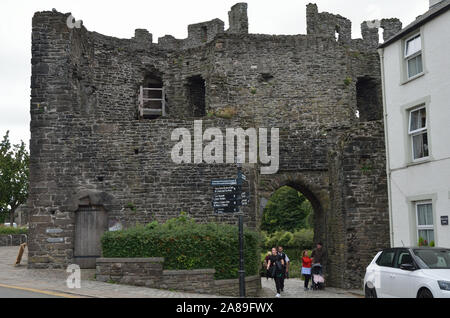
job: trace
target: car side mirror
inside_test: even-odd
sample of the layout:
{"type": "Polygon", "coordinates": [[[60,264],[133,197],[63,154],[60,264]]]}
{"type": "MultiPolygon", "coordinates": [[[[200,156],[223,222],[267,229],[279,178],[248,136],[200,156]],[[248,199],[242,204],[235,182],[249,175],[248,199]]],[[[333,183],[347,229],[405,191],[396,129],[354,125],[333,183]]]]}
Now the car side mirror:
{"type": "Polygon", "coordinates": [[[416,270],[415,266],[412,264],[401,264],[400,267],[400,269],[408,271],[412,271],[416,270]]]}

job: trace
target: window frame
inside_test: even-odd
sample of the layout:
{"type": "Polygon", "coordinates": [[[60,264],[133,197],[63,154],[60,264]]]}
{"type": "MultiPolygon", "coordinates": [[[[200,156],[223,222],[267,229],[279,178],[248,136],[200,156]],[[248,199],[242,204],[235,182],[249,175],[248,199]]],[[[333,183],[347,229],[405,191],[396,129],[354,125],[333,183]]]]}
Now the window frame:
{"type": "Polygon", "coordinates": [[[430,156],[430,148],[428,120],[429,113],[426,104],[423,104],[412,108],[408,110],[408,135],[410,140],[411,148],[411,154],[412,162],[416,162],[424,160],[427,160],[430,156]],[[426,134],[427,134],[428,155],[419,158],[415,158],[414,149],[414,137],[418,136],[426,134]],[[424,109],[426,114],[425,121],[425,127],[424,127],[411,131],[412,117],[412,113],[416,112],[421,110],[424,109]]]}
{"type": "MultiPolygon", "coordinates": [[[[426,200],[424,201],[418,201],[414,202],[415,211],[416,219],[415,224],[416,226],[417,242],[420,238],[419,231],[427,231],[432,230],[433,232],[433,240],[436,244],[436,238],[435,219],[433,207],[433,200],[426,200]],[[431,204],[432,218],[432,225],[419,225],[419,221],[418,206],[421,205],[429,205],[427,204],[431,204]]],[[[428,242],[429,245],[432,242],[428,242]]]]}
{"type": "Polygon", "coordinates": [[[420,31],[409,37],[404,40],[403,51],[403,58],[404,62],[402,62],[406,64],[405,71],[406,69],[406,80],[408,81],[420,76],[424,74],[425,70],[424,69],[423,44],[422,31],[420,31]],[[421,55],[422,61],[422,70],[416,74],[411,76],[409,76],[409,61],[419,56],[420,55],[421,55]],[[420,43],[420,50],[409,55],[407,55],[408,46],[408,42],[410,42],[416,38],[419,37],[420,43]]]}
{"type": "Polygon", "coordinates": [[[391,248],[389,249],[383,250],[381,254],[379,256],[375,263],[379,266],[381,267],[390,268],[394,268],[394,263],[396,256],[396,250],[395,248],[391,248]],[[380,265],[381,259],[385,253],[388,253],[391,252],[393,253],[392,261],[390,266],[380,265]]]}
{"type": "Polygon", "coordinates": [[[414,259],[414,257],[410,250],[406,248],[399,248],[401,249],[397,249],[394,259],[393,264],[394,262],[394,268],[400,269],[400,267],[402,264],[398,262],[399,260],[400,254],[404,253],[408,253],[411,257],[412,261],[412,265],[413,265],[417,268],[418,268],[417,264],[414,259]]]}

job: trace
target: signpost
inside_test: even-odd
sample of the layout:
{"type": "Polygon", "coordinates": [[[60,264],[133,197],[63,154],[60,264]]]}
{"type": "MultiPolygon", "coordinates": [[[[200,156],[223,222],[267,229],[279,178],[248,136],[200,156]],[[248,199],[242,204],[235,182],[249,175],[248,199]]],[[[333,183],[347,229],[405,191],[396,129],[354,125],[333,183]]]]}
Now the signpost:
{"type": "Polygon", "coordinates": [[[245,278],[244,255],[244,238],[243,219],[243,215],[240,211],[240,206],[245,206],[249,204],[249,197],[247,193],[242,191],[242,183],[248,179],[242,172],[242,168],[240,164],[238,164],[237,179],[232,179],[212,180],[211,185],[215,187],[214,189],[214,194],[212,199],[212,203],[215,213],[223,214],[226,213],[239,213],[239,218],[238,222],[239,230],[239,281],[240,297],[245,298],[245,278]]]}

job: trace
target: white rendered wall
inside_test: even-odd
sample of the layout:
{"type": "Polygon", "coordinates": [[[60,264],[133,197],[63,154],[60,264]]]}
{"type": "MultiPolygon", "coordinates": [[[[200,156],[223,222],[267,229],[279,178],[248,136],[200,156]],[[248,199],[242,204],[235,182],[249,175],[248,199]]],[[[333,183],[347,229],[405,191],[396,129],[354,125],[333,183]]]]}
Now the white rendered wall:
{"type": "Polygon", "coordinates": [[[438,246],[450,248],[450,226],[441,226],[440,217],[446,215],[450,217],[450,10],[420,27],[423,43],[423,59],[425,75],[406,83],[402,83],[403,44],[401,39],[384,49],[384,79],[385,99],[389,160],[389,165],[391,173],[391,203],[393,242],[394,246],[416,246],[414,214],[411,209],[411,200],[417,200],[428,197],[433,200],[434,208],[435,239],[438,246]],[[406,108],[421,100],[428,100],[428,122],[429,126],[428,135],[431,151],[430,158],[427,162],[419,164],[411,164],[409,148],[407,142],[407,124],[406,108]]]}

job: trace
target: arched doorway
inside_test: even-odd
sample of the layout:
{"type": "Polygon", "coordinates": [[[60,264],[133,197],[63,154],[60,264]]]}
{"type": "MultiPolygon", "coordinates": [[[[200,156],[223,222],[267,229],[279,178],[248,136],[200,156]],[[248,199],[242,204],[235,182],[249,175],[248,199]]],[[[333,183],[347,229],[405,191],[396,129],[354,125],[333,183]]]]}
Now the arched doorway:
{"type": "Polygon", "coordinates": [[[100,241],[103,234],[108,228],[108,219],[106,211],[102,206],[92,205],[81,205],[76,212],[75,223],[74,252],[74,263],[79,265],[82,269],[95,268],[96,266],[96,259],[101,257],[101,245],[100,241]]]}
{"type": "Polygon", "coordinates": [[[290,263],[289,278],[301,278],[301,257],[304,250],[312,251],[315,245],[314,234],[314,218],[321,215],[320,210],[315,211],[312,203],[305,195],[289,185],[284,185],[275,191],[267,201],[261,219],[261,228],[264,248],[264,252],[270,251],[271,247],[283,246],[284,250],[289,257],[290,263]]]}
{"type": "Polygon", "coordinates": [[[96,259],[101,257],[101,238],[104,232],[108,230],[110,221],[107,213],[118,208],[114,197],[104,192],[93,190],[82,190],[75,195],[72,204],[71,209],[75,214],[75,223],[73,243],[73,263],[78,264],[83,269],[91,269],[96,267],[96,259]]]}
{"type": "MultiPolygon", "coordinates": [[[[331,207],[333,193],[330,190],[330,179],[327,171],[306,171],[304,172],[282,172],[276,175],[268,176],[261,176],[258,189],[259,197],[259,224],[262,225],[264,213],[265,209],[269,203],[272,196],[280,189],[284,187],[289,187],[296,193],[300,193],[304,201],[308,201],[312,210],[312,220],[311,224],[313,236],[311,249],[315,247],[316,243],[322,242],[327,252],[327,260],[325,266],[325,273],[327,281],[327,286],[342,287],[343,258],[345,258],[345,237],[343,219],[334,214],[331,207]]],[[[302,253],[298,247],[293,255],[298,256],[302,253]]],[[[301,266],[298,262],[297,266],[301,266]]]]}

